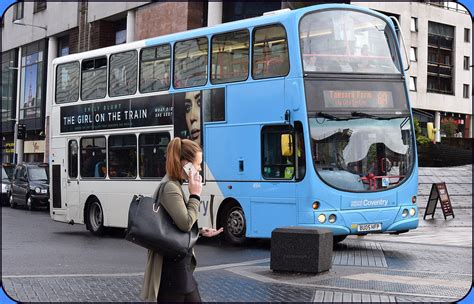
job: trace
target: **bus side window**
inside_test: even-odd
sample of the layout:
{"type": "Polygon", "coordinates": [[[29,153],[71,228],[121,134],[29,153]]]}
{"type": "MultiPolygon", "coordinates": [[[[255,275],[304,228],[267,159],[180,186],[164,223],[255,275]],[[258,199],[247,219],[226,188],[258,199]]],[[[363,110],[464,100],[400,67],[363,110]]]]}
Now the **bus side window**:
{"type": "Polygon", "coordinates": [[[295,158],[293,138],[293,131],[287,126],[267,126],[262,129],[261,135],[262,143],[262,176],[266,179],[293,179],[295,175],[295,158]],[[291,144],[291,149],[286,148],[282,150],[282,147],[291,144]]]}
{"type": "Polygon", "coordinates": [[[273,25],[256,28],[253,33],[254,40],[253,44],[252,67],[252,77],[255,79],[269,78],[273,77],[286,76],[289,71],[289,60],[287,39],[284,27],[280,25],[273,25]]]}
{"type": "Polygon", "coordinates": [[[170,137],[169,133],[148,133],[144,134],[140,134],[139,139],[139,172],[141,178],[161,178],[166,174],[165,169],[166,161],[165,154],[167,146],[170,141],[170,137]]]}
{"type": "Polygon", "coordinates": [[[144,93],[149,92],[168,90],[170,86],[170,70],[171,52],[171,48],[169,44],[163,45],[142,49],[140,55],[140,92],[144,93]]]}
{"type": "Polygon", "coordinates": [[[192,39],[175,43],[174,54],[174,69],[173,84],[175,88],[183,88],[204,85],[207,83],[208,52],[208,40],[205,36],[200,38],[192,39]]]}
{"type": "Polygon", "coordinates": [[[110,56],[109,86],[109,96],[113,97],[116,96],[130,95],[136,93],[137,81],[137,51],[128,51],[126,52],[114,54],[110,56]]]}
{"type": "Polygon", "coordinates": [[[104,136],[99,136],[97,137],[87,137],[81,138],[80,145],[80,171],[81,177],[85,177],[87,178],[94,177],[98,177],[105,178],[105,173],[101,167],[101,162],[105,167],[106,157],[106,140],[104,136]]]}

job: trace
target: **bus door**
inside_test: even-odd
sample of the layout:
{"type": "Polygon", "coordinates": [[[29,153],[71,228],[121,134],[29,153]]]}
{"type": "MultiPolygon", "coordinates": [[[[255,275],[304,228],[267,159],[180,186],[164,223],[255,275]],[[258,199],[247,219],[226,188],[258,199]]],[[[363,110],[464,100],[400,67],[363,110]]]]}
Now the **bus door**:
{"type": "Polygon", "coordinates": [[[78,173],[79,163],[79,148],[77,139],[67,139],[67,155],[64,166],[65,164],[66,182],[65,193],[63,193],[63,202],[65,207],[67,211],[66,216],[68,220],[73,219],[81,218],[78,213],[79,211],[79,190],[80,186],[78,173]]]}

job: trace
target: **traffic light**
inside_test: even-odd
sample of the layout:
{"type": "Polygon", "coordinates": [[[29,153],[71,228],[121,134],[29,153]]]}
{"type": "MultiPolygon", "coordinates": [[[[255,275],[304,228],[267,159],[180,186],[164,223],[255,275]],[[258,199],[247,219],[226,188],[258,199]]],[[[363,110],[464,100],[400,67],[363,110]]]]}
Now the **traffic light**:
{"type": "Polygon", "coordinates": [[[23,124],[19,124],[18,126],[17,135],[17,139],[22,140],[26,139],[25,138],[26,130],[26,126],[23,124]]]}

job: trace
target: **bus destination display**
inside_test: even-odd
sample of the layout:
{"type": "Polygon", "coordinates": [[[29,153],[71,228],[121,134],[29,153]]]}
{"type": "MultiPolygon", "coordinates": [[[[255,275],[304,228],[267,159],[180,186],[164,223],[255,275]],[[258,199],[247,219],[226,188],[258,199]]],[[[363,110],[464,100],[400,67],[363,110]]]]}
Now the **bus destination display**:
{"type": "Polygon", "coordinates": [[[393,108],[394,106],[392,92],[388,91],[378,91],[356,90],[323,90],[324,102],[325,108],[393,108]]]}

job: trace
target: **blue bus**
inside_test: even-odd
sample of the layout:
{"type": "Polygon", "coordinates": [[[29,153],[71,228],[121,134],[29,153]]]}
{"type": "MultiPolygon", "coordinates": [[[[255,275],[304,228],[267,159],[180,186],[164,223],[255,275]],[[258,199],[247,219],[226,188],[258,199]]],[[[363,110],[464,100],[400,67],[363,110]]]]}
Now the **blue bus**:
{"type": "Polygon", "coordinates": [[[61,57],[53,61],[55,99],[51,107],[51,217],[56,221],[85,224],[92,233],[100,235],[109,227],[127,227],[128,209],[133,194],[151,194],[165,173],[165,150],[170,139],[177,136],[197,141],[203,147],[203,191],[199,219],[200,226],[224,227],[225,238],[232,243],[241,244],[248,238],[269,238],[273,229],[284,226],[324,227],[332,230],[336,243],[351,234],[384,233],[403,233],[418,226],[418,212],[416,201],[418,172],[413,122],[402,58],[395,25],[390,18],[371,10],[349,5],[327,4],[290,11],[276,11],[263,16],[61,57]]]}

